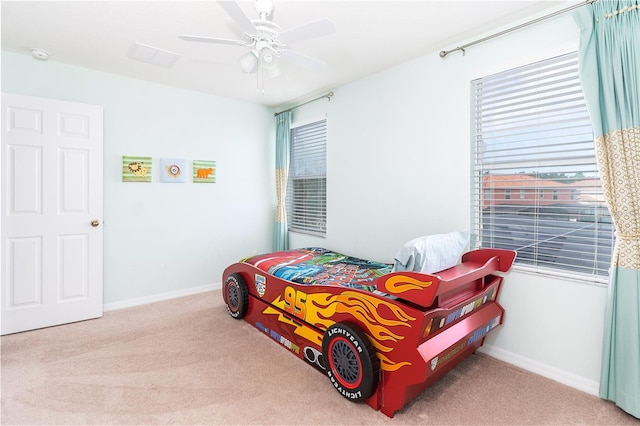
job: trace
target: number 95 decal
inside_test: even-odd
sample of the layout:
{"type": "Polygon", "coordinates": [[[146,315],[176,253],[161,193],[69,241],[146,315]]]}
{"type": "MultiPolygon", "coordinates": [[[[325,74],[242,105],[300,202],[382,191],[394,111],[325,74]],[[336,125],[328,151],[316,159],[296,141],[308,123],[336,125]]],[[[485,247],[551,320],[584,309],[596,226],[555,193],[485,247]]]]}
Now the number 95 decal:
{"type": "Polygon", "coordinates": [[[301,291],[296,291],[292,286],[287,286],[284,291],[284,310],[290,314],[302,320],[305,320],[306,310],[306,306],[307,294],[301,291]]]}

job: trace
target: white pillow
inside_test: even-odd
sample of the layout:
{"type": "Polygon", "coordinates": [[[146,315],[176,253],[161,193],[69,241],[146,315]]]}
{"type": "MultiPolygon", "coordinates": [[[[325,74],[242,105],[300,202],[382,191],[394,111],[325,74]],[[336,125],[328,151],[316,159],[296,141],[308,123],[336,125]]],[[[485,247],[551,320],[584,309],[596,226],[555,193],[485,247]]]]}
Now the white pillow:
{"type": "Polygon", "coordinates": [[[393,272],[406,271],[411,271],[425,273],[435,273],[449,268],[456,265],[459,261],[466,247],[469,240],[469,232],[452,232],[445,234],[439,234],[420,237],[405,243],[395,257],[393,272]]]}

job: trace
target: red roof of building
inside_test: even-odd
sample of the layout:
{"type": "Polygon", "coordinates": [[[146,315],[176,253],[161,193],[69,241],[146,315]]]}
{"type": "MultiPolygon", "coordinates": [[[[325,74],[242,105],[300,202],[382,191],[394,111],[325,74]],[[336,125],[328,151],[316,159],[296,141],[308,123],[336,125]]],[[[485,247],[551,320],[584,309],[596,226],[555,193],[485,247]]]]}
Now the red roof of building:
{"type": "Polygon", "coordinates": [[[552,188],[567,187],[567,185],[550,179],[541,179],[524,174],[511,174],[509,175],[483,175],[483,186],[487,186],[495,188],[552,188]]]}

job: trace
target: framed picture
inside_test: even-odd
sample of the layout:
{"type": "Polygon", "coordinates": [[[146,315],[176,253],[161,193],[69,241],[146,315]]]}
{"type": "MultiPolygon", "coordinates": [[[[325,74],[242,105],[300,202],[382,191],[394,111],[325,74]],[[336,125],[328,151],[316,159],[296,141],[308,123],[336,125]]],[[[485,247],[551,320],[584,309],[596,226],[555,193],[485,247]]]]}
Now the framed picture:
{"type": "Polygon", "coordinates": [[[162,158],[160,161],[160,182],[167,183],[184,183],[186,180],[186,161],[183,159],[179,159],[162,158]]]}
{"type": "Polygon", "coordinates": [[[152,157],[130,156],[122,156],[122,178],[123,182],[152,182],[152,157]]]}
{"type": "Polygon", "coordinates": [[[216,183],[216,161],[198,160],[193,160],[193,183],[216,183]]]}

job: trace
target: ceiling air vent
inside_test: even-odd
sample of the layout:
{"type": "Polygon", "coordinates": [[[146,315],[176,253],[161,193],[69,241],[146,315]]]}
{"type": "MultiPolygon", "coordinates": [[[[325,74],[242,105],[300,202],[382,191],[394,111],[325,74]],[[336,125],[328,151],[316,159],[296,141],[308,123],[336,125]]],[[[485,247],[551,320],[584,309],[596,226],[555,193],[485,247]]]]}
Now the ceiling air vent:
{"type": "Polygon", "coordinates": [[[129,50],[127,56],[130,58],[154,65],[169,68],[180,58],[180,55],[164,50],[138,43],[134,43],[129,50]]]}

